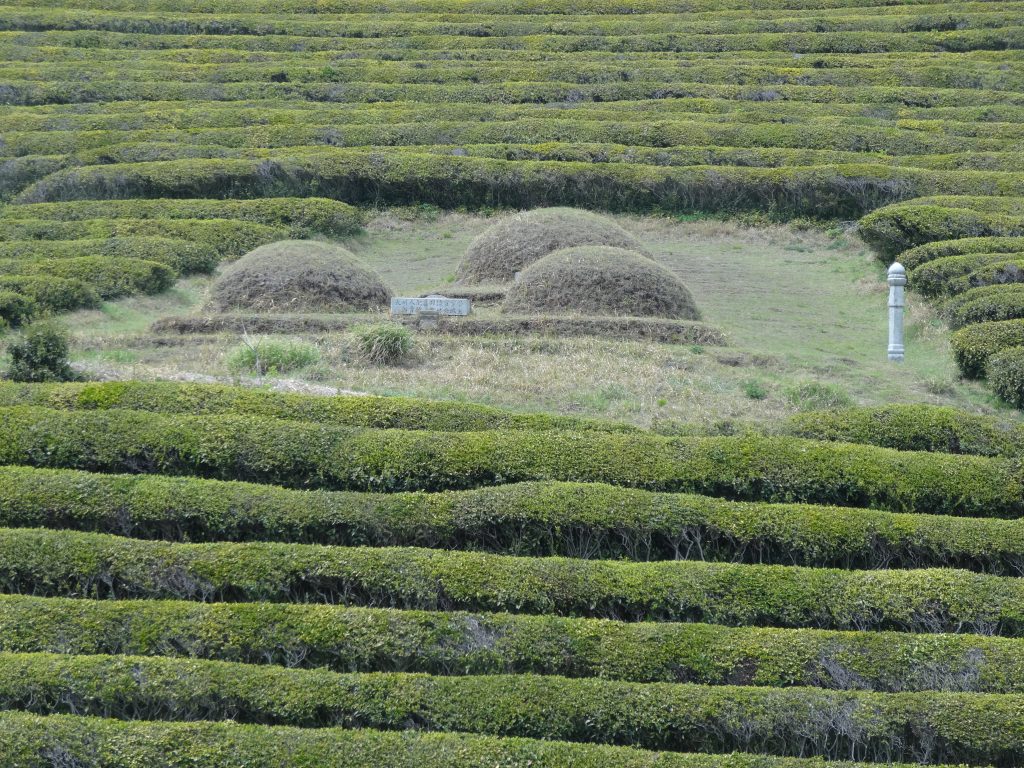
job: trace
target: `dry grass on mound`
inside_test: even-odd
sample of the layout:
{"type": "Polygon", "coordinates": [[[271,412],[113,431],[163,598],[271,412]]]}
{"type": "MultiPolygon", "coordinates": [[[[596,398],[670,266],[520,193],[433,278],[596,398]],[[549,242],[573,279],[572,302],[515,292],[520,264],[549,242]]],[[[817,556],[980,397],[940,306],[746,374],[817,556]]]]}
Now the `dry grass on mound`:
{"type": "MultiPolygon", "coordinates": [[[[573,337],[599,337],[628,341],[640,340],[671,344],[722,346],[728,344],[725,335],[717,328],[698,322],[658,318],[616,317],[544,316],[523,317],[497,316],[440,317],[437,326],[421,333],[448,336],[475,337],[520,337],[535,334],[563,339],[573,337]]],[[[204,316],[166,317],[155,322],[149,327],[152,334],[181,334],[195,340],[198,336],[222,333],[292,334],[344,332],[369,321],[379,320],[380,316],[363,315],[341,316],[311,315],[220,314],[204,316]]],[[[159,337],[159,346],[176,346],[175,337],[159,337]]],[[[413,323],[411,319],[401,322],[413,323]]]]}
{"type": "Polygon", "coordinates": [[[673,273],[645,256],[625,249],[605,246],[586,246],[557,251],[538,261],[523,271],[519,280],[511,287],[503,307],[504,312],[513,314],[562,312],[601,316],[659,317],[677,319],[698,320],[700,314],[688,289],[673,273]]]}
{"type": "Polygon", "coordinates": [[[539,209],[510,216],[484,231],[471,242],[457,272],[457,278],[464,283],[511,281],[516,273],[554,251],[578,246],[599,245],[619,247],[643,253],[644,249],[638,240],[611,219],[583,210],[558,207],[539,209]]]}
{"type": "Polygon", "coordinates": [[[384,307],[392,294],[376,273],[364,266],[348,250],[332,244],[314,241],[281,241],[259,247],[227,267],[213,284],[208,303],[210,309],[221,311],[233,309],[278,312],[329,311],[363,311],[384,307]]]}

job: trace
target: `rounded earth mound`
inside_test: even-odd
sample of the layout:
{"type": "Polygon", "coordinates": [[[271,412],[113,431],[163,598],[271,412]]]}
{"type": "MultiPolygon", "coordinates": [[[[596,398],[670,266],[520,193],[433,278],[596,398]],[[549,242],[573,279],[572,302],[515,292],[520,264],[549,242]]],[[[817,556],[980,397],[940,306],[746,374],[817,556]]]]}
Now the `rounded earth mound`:
{"type": "Polygon", "coordinates": [[[626,249],[604,246],[584,246],[556,251],[528,267],[509,291],[502,311],[509,313],[573,313],[607,316],[611,315],[644,316],[697,320],[700,316],[690,292],[682,281],[666,268],[643,255],[626,249]]]}
{"type": "Polygon", "coordinates": [[[385,306],[392,294],[376,273],[360,263],[352,253],[342,247],[318,241],[287,240],[272,243],[258,247],[225,268],[213,284],[208,304],[213,309],[221,311],[235,309],[275,312],[332,311],[363,311],[385,306]]]}
{"type": "Polygon", "coordinates": [[[492,281],[511,281],[515,275],[539,259],[555,251],[578,246],[597,245],[613,246],[643,253],[643,246],[627,231],[610,219],[588,211],[562,207],[538,209],[509,216],[486,230],[471,242],[457,272],[458,281],[465,283],[478,283],[492,281]]]}

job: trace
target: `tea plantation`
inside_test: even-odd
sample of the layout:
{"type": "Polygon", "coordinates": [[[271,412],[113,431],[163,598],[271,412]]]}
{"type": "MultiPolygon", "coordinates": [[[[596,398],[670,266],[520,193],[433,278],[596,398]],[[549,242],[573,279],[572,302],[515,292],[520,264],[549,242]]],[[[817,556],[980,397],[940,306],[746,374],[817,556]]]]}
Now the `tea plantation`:
{"type": "Polygon", "coordinates": [[[1024,428],[1008,404],[1024,409],[1024,1],[835,0],[2,0],[0,11],[0,329],[5,347],[30,335],[61,314],[70,316],[80,357],[26,384],[0,380],[0,768],[499,768],[865,768],[874,764],[1015,768],[1024,762],[1024,428]],[[776,373],[790,400],[784,415],[745,422],[713,412],[687,414],[689,425],[649,418],[671,399],[653,385],[632,424],[609,420],[601,403],[647,377],[728,397],[714,372],[730,367],[764,372],[727,385],[760,403],[776,373]],[[907,351],[944,349],[967,384],[863,364],[876,342],[862,309],[885,311],[876,272],[896,259],[907,267],[912,301],[907,351]],[[435,385],[447,400],[312,392],[316,381],[392,394],[415,391],[452,358],[490,367],[523,408],[501,409],[469,383],[435,385]],[[390,297],[438,285],[475,303],[474,315],[419,327],[362,325],[383,316],[390,297]],[[702,263],[651,222],[731,224],[729,217],[791,235],[775,244],[738,234],[702,263]],[[265,384],[280,372],[252,334],[276,334],[295,371],[318,369],[293,392],[209,382],[229,342],[250,357],[232,383],[265,384]],[[91,381],[88,354],[132,357],[142,349],[166,363],[146,380],[91,381]],[[366,239],[419,217],[450,216],[422,240],[458,241],[441,255],[366,239]],[[772,350],[736,334],[762,326],[766,338],[799,311],[810,317],[772,350]],[[876,405],[911,380],[926,389],[930,403],[876,405]],[[548,396],[599,378],[589,405],[548,396]],[[785,271],[784,290],[751,266],[752,252],[785,271]],[[840,370],[859,390],[804,379],[840,370]],[[715,265],[730,249],[746,251],[740,268],[715,265]],[[721,323],[731,301],[744,326],[721,323]],[[800,262],[815,247],[834,257],[800,262]]]}
{"type": "Polygon", "coordinates": [[[0,21],[0,198],[10,203],[0,211],[0,317],[14,326],[41,312],[95,307],[118,296],[164,292],[178,276],[211,271],[219,262],[283,237],[344,236],[357,232],[364,218],[356,206],[421,205],[468,209],[568,205],[613,211],[728,214],[753,211],[773,217],[854,220],[868,213],[864,233],[886,259],[935,241],[957,240],[942,258],[970,253],[952,272],[921,274],[930,291],[958,296],[943,309],[954,326],[996,321],[1001,325],[964,330],[955,341],[965,376],[984,376],[993,355],[992,383],[1003,398],[1024,405],[1024,303],[1018,290],[982,290],[1019,279],[1023,245],[976,242],[975,237],[1024,237],[1022,154],[1024,6],[1017,2],[765,0],[752,5],[724,0],[388,1],[76,0],[56,6],[36,0],[9,0],[0,21]]]}
{"type": "Polygon", "coordinates": [[[126,382],[105,384],[0,385],[0,588],[0,764],[14,766],[433,765],[816,766],[910,763],[1015,766],[1024,747],[1024,543],[1017,520],[1024,512],[1023,438],[982,417],[922,406],[802,415],[771,436],[669,438],[615,424],[400,398],[322,397],[187,384],[126,382]]]}

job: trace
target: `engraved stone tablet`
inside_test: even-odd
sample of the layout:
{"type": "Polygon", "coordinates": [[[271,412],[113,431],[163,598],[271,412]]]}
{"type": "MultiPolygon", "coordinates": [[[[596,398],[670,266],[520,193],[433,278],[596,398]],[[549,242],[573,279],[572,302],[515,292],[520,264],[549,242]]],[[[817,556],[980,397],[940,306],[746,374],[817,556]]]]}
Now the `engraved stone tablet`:
{"type": "Polygon", "coordinates": [[[392,315],[416,315],[424,311],[435,312],[440,315],[453,316],[465,316],[470,314],[471,308],[471,303],[469,299],[457,299],[440,296],[431,296],[423,298],[403,297],[395,297],[391,299],[390,311],[392,315]]]}

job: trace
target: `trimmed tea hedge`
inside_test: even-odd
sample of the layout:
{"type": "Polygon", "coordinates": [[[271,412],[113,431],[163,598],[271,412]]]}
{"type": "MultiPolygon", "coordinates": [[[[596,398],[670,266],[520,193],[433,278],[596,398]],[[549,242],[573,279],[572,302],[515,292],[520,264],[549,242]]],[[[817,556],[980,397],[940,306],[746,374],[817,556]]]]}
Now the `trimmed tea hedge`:
{"type": "Polygon", "coordinates": [[[1019,637],[1024,631],[1024,585],[1021,580],[956,570],[864,571],[681,561],[639,563],[558,558],[532,558],[408,548],[353,548],[261,543],[182,544],[119,538],[110,535],[36,529],[0,529],[0,585],[6,593],[115,599],[156,598],[229,601],[320,602],[433,610],[503,611],[645,621],[701,621],[715,624],[926,632],[966,632],[1019,637]]]}
{"type": "Polygon", "coordinates": [[[402,205],[428,203],[445,208],[528,207],[570,205],[620,211],[734,211],[769,208],[781,215],[800,215],[812,210],[819,216],[852,218],[925,189],[968,193],[996,186],[1007,194],[1024,194],[1024,176],[1018,173],[931,170],[870,164],[772,168],[722,166],[682,168],[570,162],[520,161],[437,155],[412,151],[383,152],[322,147],[305,154],[282,150],[272,158],[256,160],[192,160],[82,167],[57,172],[25,189],[15,200],[24,203],[132,197],[233,196],[245,198],[307,194],[309,189],[354,203],[402,205]]]}
{"type": "Polygon", "coordinates": [[[971,289],[947,300],[940,306],[940,312],[952,329],[958,329],[971,324],[1024,318],[1024,286],[1015,284],[986,286],[971,289]]]}
{"type": "Polygon", "coordinates": [[[0,748],[21,768],[53,768],[55,755],[79,768],[135,768],[140,764],[156,768],[222,768],[227,763],[255,768],[275,768],[297,764],[329,768],[489,768],[496,766],[530,766],[534,768],[734,768],[869,768],[870,764],[735,753],[718,754],[651,752],[633,748],[457,733],[392,732],[344,728],[302,728],[238,724],[231,722],[155,722],[121,721],[69,715],[39,716],[24,712],[4,711],[0,713],[0,748]]]}
{"type": "Polygon", "coordinates": [[[66,312],[81,308],[93,308],[99,306],[100,298],[95,289],[81,280],[43,275],[0,275],[0,291],[12,291],[25,296],[31,300],[36,310],[44,312],[66,312]]]}
{"type": "Polygon", "coordinates": [[[0,240],[69,240],[136,237],[155,237],[184,240],[213,248],[220,259],[235,258],[265,243],[287,238],[287,230],[250,222],[225,219],[116,219],[90,219],[79,221],[65,221],[38,219],[0,219],[0,240]]]}
{"type": "Polygon", "coordinates": [[[1024,258],[1024,253],[972,253],[938,258],[925,263],[911,271],[909,275],[910,284],[914,290],[929,298],[961,293],[974,286],[964,282],[977,272],[989,266],[1004,264],[1009,261],[1024,258]]]}
{"type": "Polygon", "coordinates": [[[33,275],[78,281],[93,289],[100,298],[109,299],[138,293],[151,294],[159,293],[171,287],[177,276],[176,272],[164,264],[141,259],[101,256],[87,256],[73,258],[29,260],[25,259],[14,259],[0,260],[0,275],[33,275]]]}
{"type": "Polygon", "coordinates": [[[997,352],[988,359],[986,366],[986,377],[995,392],[1004,400],[1019,408],[1024,407],[1024,345],[1015,347],[1008,347],[997,352]]]}
{"type": "Polygon", "coordinates": [[[919,404],[891,404],[883,406],[850,408],[804,412],[790,416],[782,428],[785,433],[809,439],[869,444],[904,451],[921,451],[1013,457],[1024,455],[1024,425],[948,407],[919,404]]]}
{"type": "Polygon", "coordinates": [[[102,239],[60,240],[19,240],[0,243],[0,259],[26,259],[30,260],[95,256],[105,256],[142,259],[162,263],[181,274],[212,272],[219,260],[217,252],[212,246],[175,239],[156,237],[115,237],[102,239]]]}
{"type": "Polygon", "coordinates": [[[737,627],[693,623],[627,622],[526,615],[415,611],[281,603],[206,603],[142,600],[123,601],[49,598],[9,595],[0,597],[0,650],[11,652],[56,652],[68,654],[121,654],[195,658],[346,672],[399,671],[450,675],[523,673],[651,682],[685,682],[782,687],[806,685],[826,688],[887,691],[939,690],[1003,693],[1024,693],[1024,665],[1021,640],[973,635],[854,632],[737,627]]]}
{"type": "Polygon", "coordinates": [[[546,430],[551,429],[594,430],[604,432],[631,432],[639,429],[626,424],[536,413],[518,413],[471,403],[435,401],[412,398],[345,395],[325,397],[219,385],[166,382],[124,381],[49,386],[0,382],[0,406],[33,405],[69,410],[112,409],[131,409],[151,412],[199,415],[231,413],[339,425],[385,428],[445,430],[449,432],[512,429],[546,430]]]}
{"type": "Polygon", "coordinates": [[[983,211],[968,207],[957,208],[909,203],[897,203],[868,214],[859,221],[859,231],[862,238],[875,248],[883,258],[891,258],[906,250],[929,242],[972,237],[1009,236],[1024,235],[1024,214],[1013,214],[983,211]]]}
{"type": "Polygon", "coordinates": [[[981,323],[965,327],[955,332],[950,339],[955,359],[963,375],[968,378],[984,378],[987,362],[992,355],[1007,348],[1024,345],[1024,320],[1016,319],[1004,321],[981,323]]]}
{"type": "Polygon", "coordinates": [[[131,411],[58,411],[22,406],[0,408],[0,463],[117,472],[192,475],[273,483],[287,486],[361,490],[444,490],[536,480],[584,481],[668,491],[689,491],[742,499],[888,507],[894,510],[1017,518],[1024,510],[1021,470],[1013,460],[905,452],[867,446],[760,437],[666,438],[649,434],[504,430],[459,433],[366,429],[232,415],[170,415],[131,411]]]}
{"type": "Polygon", "coordinates": [[[1020,283],[1024,282],[1024,255],[1020,258],[1006,259],[981,266],[973,270],[968,274],[950,281],[947,287],[948,292],[953,295],[957,295],[973,288],[995,285],[1002,285],[1020,283]]]}
{"type": "Polygon", "coordinates": [[[679,751],[729,752],[739,750],[831,758],[854,756],[872,761],[953,761],[980,765],[1015,766],[1024,744],[1021,721],[1024,697],[1016,695],[831,691],[814,688],[770,688],[627,682],[528,675],[443,677],[396,673],[338,673],[322,670],[295,670],[221,662],[122,656],[72,656],[45,654],[0,654],[0,704],[43,714],[66,712],[138,719],[228,719],[250,723],[312,727],[336,726],[405,729],[412,723],[425,731],[461,731],[486,735],[540,738],[679,751]]]}
{"type": "Polygon", "coordinates": [[[909,271],[935,259],[975,253],[1024,253],[1024,237],[977,237],[950,240],[946,239],[915,247],[899,254],[898,259],[909,271]]]}
{"type": "Polygon", "coordinates": [[[64,221],[123,218],[136,219],[239,219],[273,227],[286,227],[290,237],[299,238],[319,233],[343,237],[360,231],[364,222],[363,214],[354,207],[338,201],[321,198],[267,198],[255,200],[207,200],[201,199],[125,200],[84,201],[72,203],[8,206],[0,215],[4,219],[52,219],[64,221]]]}
{"type": "Polygon", "coordinates": [[[385,494],[287,490],[271,486],[155,476],[110,476],[75,471],[0,467],[0,525],[58,527],[172,541],[272,541],[344,545],[403,546],[477,550],[520,555],[646,560],[671,559],[718,560],[851,568],[958,567],[1005,575],[1024,573],[1024,532],[1015,521],[892,513],[862,509],[742,503],[682,494],[658,494],[603,485],[523,483],[471,491],[385,494]]]}

